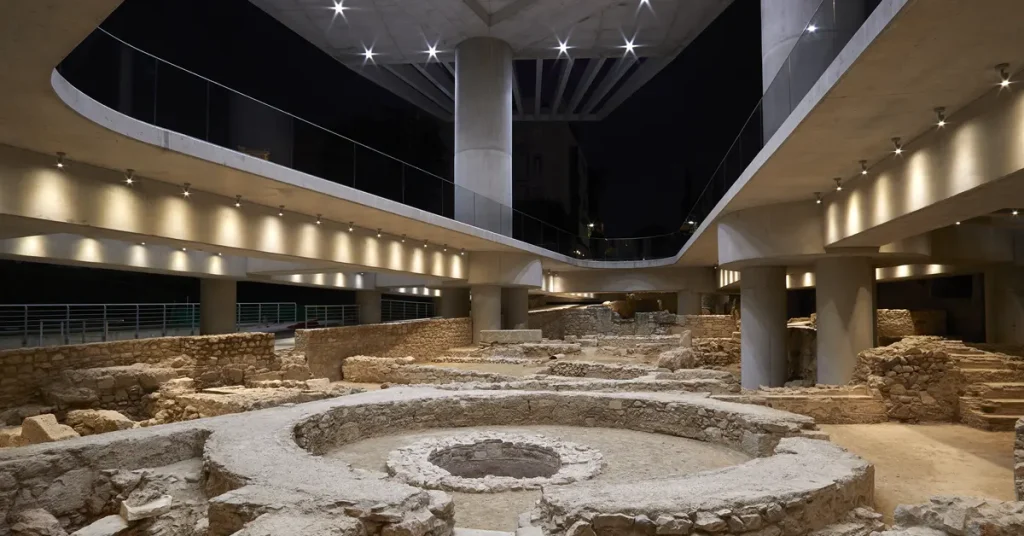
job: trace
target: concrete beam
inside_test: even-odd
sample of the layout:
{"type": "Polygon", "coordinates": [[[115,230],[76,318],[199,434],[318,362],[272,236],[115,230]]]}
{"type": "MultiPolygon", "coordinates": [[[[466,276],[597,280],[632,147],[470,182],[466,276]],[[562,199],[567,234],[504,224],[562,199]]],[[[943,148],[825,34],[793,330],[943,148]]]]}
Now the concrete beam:
{"type": "Polygon", "coordinates": [[[669,292],[683,290],[690,290],[696,292],[715,292],[714,270],[710,268],[656,268],[652,269],[569,271],[545,274],[543,288],[544,292],[559,293],[608,293],[631,292],[669,292]]]}
{"type": "Polygon", "coordinates": [[[471,257],[469,267],[469,282],[470,286],[531,287],[538,288],[542,286],[543,269],[539,258],[523,254],[496,253],[488,252],[477,252],[471,257]]]}

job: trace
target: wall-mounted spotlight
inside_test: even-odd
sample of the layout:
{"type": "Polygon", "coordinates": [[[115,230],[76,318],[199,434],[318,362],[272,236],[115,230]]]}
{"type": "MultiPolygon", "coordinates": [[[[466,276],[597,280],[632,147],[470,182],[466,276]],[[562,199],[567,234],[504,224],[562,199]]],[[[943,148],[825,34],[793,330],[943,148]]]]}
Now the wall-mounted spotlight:
{"type": "Polygon", "coordinates": [[[1018,217],[1019,211],[1017,209],[1013,209],[1015,210],[1012,210],[1011,215],[1016,217],[1017,215],[1018,217]]]}
{"type": "Polygon", "coordinates": [[[182,247],[181,250],[182,252],[186,252],[188,250],[184,247],[182,247]]]}
{"type": "Polygon", "coordinates": [[[321,225],[322,223],[322,216],[321,214],[317,214],[316,217],[316,222],[315,220],[316,225],[321,225]]]}
{"type": "Polygon", "coordinates": [[[961,221],[956,221],[955,224],[956,225],[958,226],[961,225],[961,221]]]}
{"type": "Polygon", "coordinates": [[[841,192],[843,188],[842,187],[842,179],[838,177],[837,177],[833,179],[836,185],[835,191],[840,192],[841,192]]]}
{"type": "Polygon", "coordinates": [[[354,230],[354,222],[350,222],[348,227],[348,231],[351,232],[355,231],[354,230]]]}
{"type": "Polygon", "coordinates": [[[62,152],[58,152],[56,153],[57,157],[56,167],[59,169],[63,169],[65,166],[65,161],[66,153],[62,152]]]}
{"type": "Polygon", "coordinates": [[[216,256],[217,255],[219,257],[223,256],[222,255],[222,253],[221,252],[217,252],[216,256]]]}
{"type": "Polygon", "coordinates": [[[145,246],[146,244],[146,242],[142,241],[144,242],[140,242],[141,247],[142,246],[145,246]]]}
{"type": "Polygon", "coordinates": [[[191,184],[187,182],[182,185],[184,186],[183,187],[182,194],[185,199],[189,198],[191,194],[190,191],[191,184]]]}
{"type": "Polygon", "coordinates": [[[447,244],[444,244],[443,247],[443,252],[447,252],[447,244]]]}
{"type": "Polygon", "coordinates": [[[383,237],[382,236],[382,232],[380,228],[378,228],[376,233],[376,237],[379,238],[383,237]]]}
{"type": "Polygon", "coordinates": [[[815,201],[818,205],[822,204],[822,195],[819,191],[814,193],[815,197],[815,201]]]}
{"type": "Polygon", "coordinates": [[[942,128],[946,126],[945,107],[937,107],[934,109],[937,118],[936,125],[938,128],[942,128]]]}
{"type": "Polygon", "coordinates": [[[692,226],[696,225],[696,221],[691,219],[686,221],[686,224],[692,226]]]}
{"type": "Polygon", "coordinates": [[[405,243],[406,239],[406,235],[404,233],[401,237],[401,243],[405,243]]]}
{"type": "Polygon", "coordinates": [[[242,196],[240,195],[236,195],[235,200],[234,206],[237,208],[240,208],[241,206],[241,200],[242,196]]]}
{"type": "Polygon", "coordinates": [[[283,217],[284,213],[284,210],[285,206],[283,205],[279,205],[279,209],[278,214],[279,217],[283,217]]]}
{"type": "Polygon", "coordinates": [[[465,256],[465,251],[463,248],[460,252],[461,257],[462,256],[465,256]]]}
{"type": "Polygon", "coordinates": [[[428,248],[429,244],[429,242],[425,240],[422,246],[424,248],[428,248]]]}
{"type": "Polygon", "coordinates": [[[892,140],[894,148],[893,153],[900,156],[903,152],[903,148],[901,142],[901,137],[893,137],[892,140]]]}
{"type": "Polygon", "coordinates": [[[1002,63],[995,66],[995,68],[999,74],[1000,79],[999,86],[1002,88],[1008,88],[1011,83],[1010,75],[1007,70],[1009,67],[1009,63],[1002,63]]]}
{"type": "Polygon", "coordinates": [[[130,168],[125,170],[125,177],[124,181],[127,186],[132,186],[134,183],[134,170],[130,168]]]}
{"type": "Polygon", "coordinates": [[[861,175],[867,175],[868,173],[867,160],[861,160],[859,161],[861,168],[861,175]]]}

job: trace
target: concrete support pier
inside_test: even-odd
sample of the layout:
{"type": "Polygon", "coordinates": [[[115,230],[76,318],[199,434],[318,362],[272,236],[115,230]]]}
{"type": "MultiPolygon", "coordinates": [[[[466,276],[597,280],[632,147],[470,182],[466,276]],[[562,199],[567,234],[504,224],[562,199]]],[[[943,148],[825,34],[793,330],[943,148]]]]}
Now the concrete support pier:
{"type": "Polygon", "coordinates": [[[859,352],[875,346],[875,294],[874,289],[875,277],[874,268],[869,258],[826,258],[815,262],[816,281],[817,343],[817,384],[844,385],[852,379],[859,352]]]}
{"type": "Polygon", "coordinates": [[[502,292],[502,307],[504,314],[504,324],[503,329],[520,330],[528,329],[529,320],[528,316],[529,304],[528,288],[504,288],[502,292]]]}
{"type": "Polygon", "coordinates": [[[451,288],[443,288],[440,300],[440,316],[444,318],[461,318],[470,316],[470,289],[467,287],[453,287],[451,288]]]}
{"type": "Polygon", "coordinates": [[[784,267],[749,267],[741,270],[741,313],[742,329],[741,352],[741,383],[743,388],[756,389],[762,386],[776,387],[784,384],[787,377],[787,355],[786,306],[787,302],[786,271],[784,267]]]}
{"type": "Polygon", "coordinates": [[[236,332],[237,286],[236,281],[225,279],[200,279],[200,334],[207,335],[231,333],[236,332]]]}
{"type": "Polygon", "coordinates": [[[471,313],[474,344],[480,342],[480,330],[500,330],[502,326],[501,314],[502,310],[501,301],[502,290],[500,286],[490,285],[480,285],[471,287],[471,313]]]}
{"type": "Polygon", "coordinates": [[[454,172],[456,188],[455,195],[455,220],[467,223],[508,236],[512,233],[511,207],[512,203],[512,92],[513,82],[512,51],[510,46],[502,40],[486,37],[473,37],[462,42],[456,47],[455,122],[455,141],[454,172]]]}
{"type": "Polygon", "coordinates": [[[688,290],[682,290],[677,292],[677,314],[682,315],[699,315],[702,311],[702,297],[700,293],[688,290]]]}
{"type": "Polygon", "coordinates": [[[1024,345],[1024,266],[1000,265],[987,269],[984,274],[986,342],[1000,344],[1024,345]]]}
{"type": "Polygon", "coordinates": [[[359,324],[376,324],[381,322],[381,292],[376,290],[360,290],[356,292],[357,296],[357,303],[359,306],[359,324]]]}

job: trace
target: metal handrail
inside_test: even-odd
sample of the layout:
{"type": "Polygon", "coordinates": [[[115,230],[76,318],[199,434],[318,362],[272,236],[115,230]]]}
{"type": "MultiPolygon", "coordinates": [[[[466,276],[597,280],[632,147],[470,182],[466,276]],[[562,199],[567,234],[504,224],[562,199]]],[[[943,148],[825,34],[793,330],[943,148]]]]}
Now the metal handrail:
{"type": "Polygon", "coordinates": [[[381,299],[381,322],[390,322],[417,319],[430,318],[436,316],[435,304],[431,302],[426,302],[403,300],[381,299]]]}
{"type": "Polygon", "coordinates": [[[342,326],[355,325],[359,323],[359,305],[306,305],[304,308],[304,318],[307,328],[313,325],[320,326],[342,326]]]}

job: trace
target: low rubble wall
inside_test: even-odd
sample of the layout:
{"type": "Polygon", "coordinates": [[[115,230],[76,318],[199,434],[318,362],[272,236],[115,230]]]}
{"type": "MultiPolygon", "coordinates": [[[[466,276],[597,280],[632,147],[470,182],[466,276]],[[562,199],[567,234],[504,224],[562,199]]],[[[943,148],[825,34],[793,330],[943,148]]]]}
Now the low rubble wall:
{"type": "Polygon", "coordinates": [[[890,419],[908,422],[925,422],[934,421],[949,422],[956,421],[959,416],[959,398],[964,389],[964,379],[954,359],[947,352],[943,340],[914,337],[904,339],[891,345],[870,349],[860,352],[852,383],[864,384],[879,391],[886,405],[890,419]]]}
{"type": "Polygon", "coordinates": [[[345,360],[342,366],[344,376],[347,381],[359,383],[418,384],[442,384],[454,382],[484,381],[489,382],[512,381],[515,377],[507,375],[427,365],[418,365],[414,358],[385,358],[365,356],[354,356],[345,360]]]}
{"type": "Polygon", "coordinates": [[[420,361],[441,355],[448,349],[472,345],[472,321],[468,318],[432,319],[332,328],[296,330],[295,348],[305,353],[308,365],[314,377],[325,377],[333,381],[342,380],[342,365],[347,357],[361,355],[369,355],[383,357],[398,357],[413,356],[420,361]]]}
{"type": "Polygon", "coordinates": [[[141,368],[126,368],[139,364],[168,369],[173,376],[189,376],[206,385],[241,383],[246,375],[274,370],[281,366],[274,352],[274,335],[266,333],[237,333],[224,335],[171,337],[19,349],[0,351],[0,409],[37,402],[42,399],[43,389],[55,385],[68,385],[72,387],[88,387],[93,393],[84,395],[83,407],[103,407],[109,409],[126,409],[137,402],[141,396],[136,387],[148,381],[148,373],[141,368]],[[85,373],[82,369],[110,369],[85,373]],[[85,385],[74,384],[80,379],[85,385]]]}

